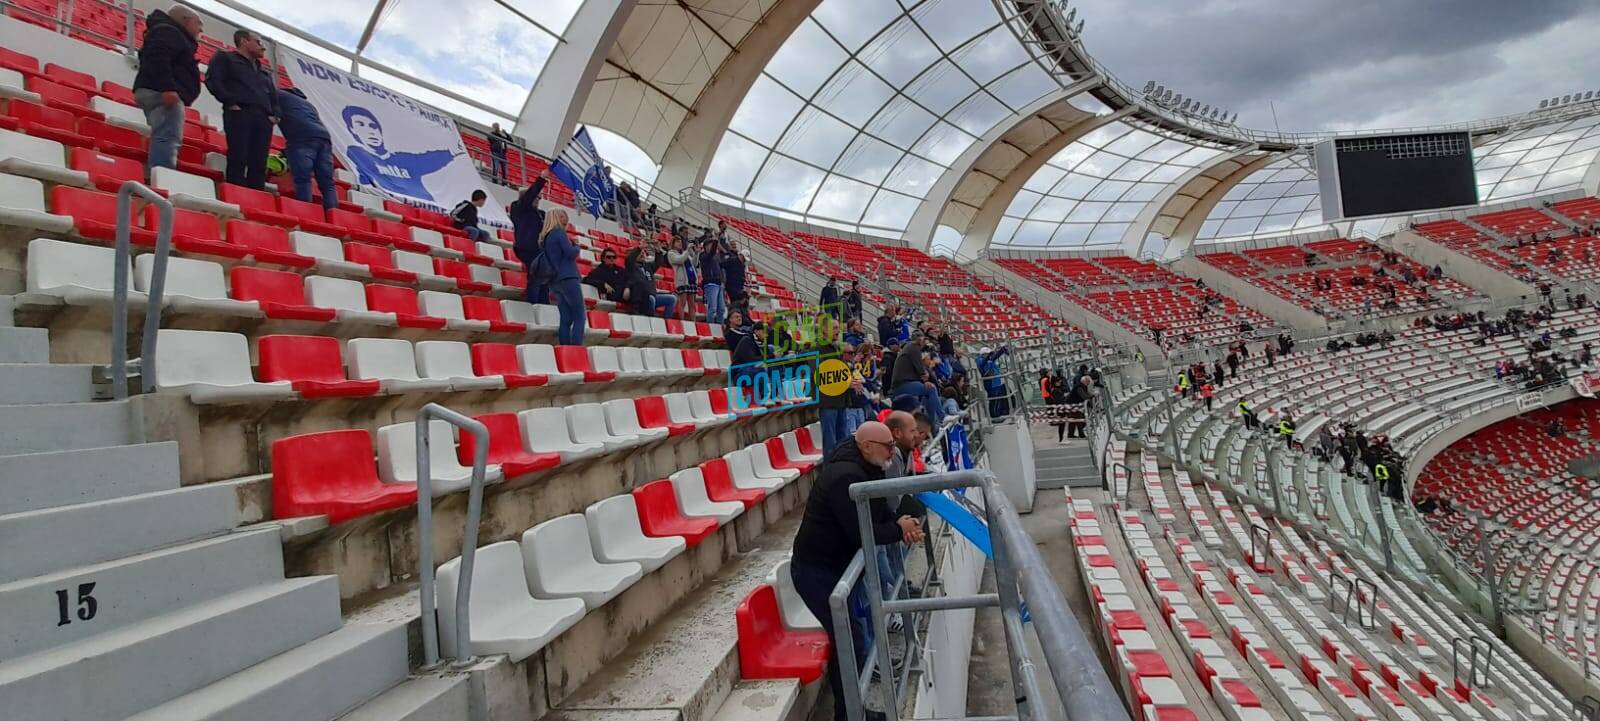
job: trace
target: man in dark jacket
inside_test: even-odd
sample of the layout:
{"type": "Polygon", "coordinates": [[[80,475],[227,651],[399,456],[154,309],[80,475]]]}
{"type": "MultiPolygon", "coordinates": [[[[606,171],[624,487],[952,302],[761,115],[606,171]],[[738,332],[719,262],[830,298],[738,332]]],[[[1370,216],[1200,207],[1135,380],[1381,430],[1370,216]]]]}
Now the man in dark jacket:
{"type": "Polygon", "coordinates": [[[595,265],[583,279],[582,283],[596,287],[601,297],[616,302],[621,302],[625,300],[624,292],[627,287],[626,276],[623,269],[619,264],[616,252],[608,248],[602,252],[601,262],[595,265]]]}
{"type": "Polygon", "coordinates": [[[491,175],[496,182],[505,183],[507,166],[507,142],[514,142],[509,133],[501,129],[500,125],[496,121],[487,137],[491,158],[491,175]]]}
{"type": "Polygon", "coordinates": [[[829,277],[823,288],[820,290],[819,305],[822,311],[835,318],[841,318],[839,303],[840,299],[836,277],[829,277]]]}
{"type": "Polygon", "coordinates": [[[226,182],[257,190],[265,189],[267,159],[272,135],[272,128],[279,114],[274,81],[260,62],[265,53],[264,43],[255,32],[240,29],[234,33],[235,51],[215,53],[209,64],[206,75],[206,87],[224,107],[224,130],[228,144],[226,172],[226,182]]]}
{"type": "MultiPolygon", "coordinates": [[[[842,638],[851,638],[850,628],[834,628],[829,597],[854,555],[865,547],[858,523],[856,505],[848,496],[851,484],[882,479],[894,452],[894,436],[888,427],[877,421],[862,423],[851,439],[845,440],[824,460],[806,503],[801,525],[794,540],[790,573],[797,593],[829,634],[835,650],[843,648],[842,638]]],[[[920,523],[911,516],[894,517],[884,499],[878,498],[869,501],[872,541],[879,546],[896,542],[917,543],[924,537],[920,523]]],[[[834,721],[846,721],[843,681],[836,656],[828,664],[828,680],[834,695],[834,721]]],[[[855,643],[858,668],[867,650],[855,643]]]]}
{"type": "Polygon", "coordinates": [[[877,330],[879,338],[879,343],[886,346],[897,340],[899,324],[897,314],[897,306],[889,304],[884,309],[877,321],[877,330]]]}
{"type": "Polygon", "coordinates": [[[182,146],[185,108],[197,99],[201,84],[196,54],[197,42],[203,23],[198,14],[187,6],[179,4],[165,12],[157,10],[149,14],[142,46],[139,51],[139,68],[133,83],[135,100],[143,111],[150,130],[150,142],[145,171],[155,167],[176,168],[178,149],[182,146]]]}
{"type": "Polygon", "coordinates": [[[943,404],[936,385],[932,381],[932,366],[937,365],[939,358],[936,352],[924,348],[915,342],[906,345],[896,357],[891,375],[890,387],[891,397],[909,395],[917,398],[936,427],[943,422],[943,404]]]}
{"type": "Polygon", "coordinates": [[[325,209],[337,208],[338,200],[334,182],[331,138],[316,109],[297,87],[278,91],[278,103],[280,115],[280,128],[286,140],[284,155],[294,180],[296,199],[311,203],[313,178],[321,195],[322,204],[325,209]]]}
{"type": "Polygon", "coordinates": [[[844,295],[842,301],[844,305],[845,315],[845,320],[858,320],[862,318],[862,309],[863,299],[858,280],[852,280],[849,289],[844,295]]]}
{"type": "Polygon", "coordinates": [[[508,206],[507,211],[513,226],[513,252],[529,273],[530,281],[526,290],[527,303],[546,304],[549,300],[549,287],[531,282],[531,272],[534,259],[538,256],[544,223],[545,212],[539,207],[539,201],[549,175],[547,169],[508,206]]]}
{"type": "Polygon", "coordinates": [[[472,192],[469,200],[462,201],[453,208],[450,214],[453,227],[464,231],[469,239],[475,242],[486,240],[490,234],[479,226],[478,210],[487,203],[487,193],[481,189],[477,189],[472,192]]]}
{"type": "Polygon", "coordinates": [[[730,248],[728,252],[724,253],[722,264],[724,276],[724,290],[729,308],[737,307],[748,311],[748,294],[746,290],[746,265],[743,252],[730,248]]]}

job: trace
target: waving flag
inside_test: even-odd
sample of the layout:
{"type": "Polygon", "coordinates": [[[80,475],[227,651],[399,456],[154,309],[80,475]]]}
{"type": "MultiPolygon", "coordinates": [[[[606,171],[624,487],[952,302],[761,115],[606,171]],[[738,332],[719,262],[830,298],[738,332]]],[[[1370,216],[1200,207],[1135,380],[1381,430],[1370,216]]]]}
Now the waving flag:
{"type": "Polygon", "coordinates": [[[550,166],[550,173],[574,191],[575,198],[586,206],[590,214],[599,217],[605,202],[614,200],[615,189],[607,173],[607,169],[585,128],[580,128],[550,166]]]}

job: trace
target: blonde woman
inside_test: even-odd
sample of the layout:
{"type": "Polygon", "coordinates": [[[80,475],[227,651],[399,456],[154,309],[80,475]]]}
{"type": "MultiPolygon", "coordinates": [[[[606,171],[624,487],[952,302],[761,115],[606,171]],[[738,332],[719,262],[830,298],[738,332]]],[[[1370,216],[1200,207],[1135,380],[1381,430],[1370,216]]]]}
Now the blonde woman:
{"type": "Polygon", "coordinates": [[[555,274],[550,284],[550,297],[560,312],[557,334],[558,343],[562,345],[582,345],[585,327],[586,311],[580,285],[580,275],[576,264],[577,249],[567,236],[568,215],[563,209],[552,209],[546,213],[543,236],[541,240],[545,261],[549,263],[555,274]]]}

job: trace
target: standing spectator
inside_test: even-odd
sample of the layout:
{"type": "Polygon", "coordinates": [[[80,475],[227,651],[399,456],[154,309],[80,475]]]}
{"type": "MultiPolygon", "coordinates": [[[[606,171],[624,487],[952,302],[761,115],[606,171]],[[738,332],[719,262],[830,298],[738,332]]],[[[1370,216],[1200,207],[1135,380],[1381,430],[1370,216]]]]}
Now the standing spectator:
{"type": "Polygon", "coordinates": [[[1268,367],[1273,367],[1276,356],[1275,346],[1270,342],[1264,343],[1264,353],[1268,367]]]}
{"type": "Polygon", "coordinates": [[[941,358],[952,363],[956,363],[956,351],[953,339],[946,328],[940,326],[936,328],[935,338],[941,358]]]}
{"type": "Polygon", "coordinates": [[[1226,363],[1229,369],[1229,380],[1237,378],[1237,371],[1240,364],[1240,357],[1231,347],[1226,357],[1226,363]]]}
{"type": "Polygon", "coordinates": [[[618,211],[618,222],[625,231],[636,237],[639,235],[640,217],[640,197],[630,182],[625,181],[617,187],[615,195],[618,211]]]}
{"type": "Polygon", "coordinates": [[[726,241],[721,241],[727,250],[723,255],[724,291],[729,307],[737,306],[748,312],[749,298],[746,288],[746,273],[747,259],[745,251],[735,249],[726,241]]]}
{"type": "Polygon", "coordinates": [[[1223,365],[1222,361],[1218,360],[1213,363],[1213,372],[1211,377],[1211,381],[1217,388],[1221,388],[1224,384],[1225,375],[1223,369],[1223,365]]]}
{"type": "Polygon", "coordinates": [[[877,331],[880,343],[887,346],[897,340],[898,330],[897,305],[890,303],[884,307],[883,313],[877,319],[877,331]]]}
{"type": "Polygon", "coordinates": [[[460,201],[451,212],[450,217],[453,227],[464,231],[468,238],[474,242],[486,240],[490,234],[479,226],[478,210],[486,204],[487,194],[481,189],[473,191],[469,200],[460,201]]]}
{"type": "Polygon", "coordinates": [[[848,291],[844,294],[843,299],[845,314],[846,319],[860,320],[862,317],[863,298],[858,280],[852,280],[848,291]]]}
{"type": "Polygon", "coordinates": [[[312,183],[314,179],[321,196],[321,203],[325,210],[338,207],[338,199],[334,181],[331,137],[315,108],[298,87],[278,91],[278,104],[281,115],[279,124],[286,141],[284,153],[294,180],[295,197],[304,202],[312,202],[312,183]]]}
{"type": "Polygon", "coordinates": [[[148,15],[142,46],[138,53],[139,66],[133,85],[134,97],[143,112],[150,129],[150,142],[145,171],[155,167],[176,168],[178,151],[183,139],[185,107],[194,103],[200,94],[201,79],[195,54],[203,24],[199,14],[184,4],[175,4],[166,11],[155,10],[148,15]]]}
{"type": "Polygon", "coordinates": [[[673,236],[665,258],[673,270],[677,303],[676,310],[680,319],[691,320],[694,316],[694,304],[696,296],[697,280],[696,268],[697,254],[688,247],[687,242],[682,236],[673,236]]]}
{"type": "Polygon", "coordinates": [[[926,352],[918,344],[909,344],[896,357],[889,387],[893,396],[909,395],[915,397],[922,403],[930,418],[937,425],[942,424],[943,412],[942,403],[936,386],[932,381],[931,368],[938,360],[936,353],[926,352]]]}
{"type": "Polygon", "coordinates": [[[240,29],[232,37],[237,50],[216,53],[208,64],[205,83],[208,90],[224,107],[223,121],[227,144],[226,180],[230,183],[257,190],[265,190],[266,164],[272,136],[272,125],[277,122],[278,112],[274,80],[260,62],[266,53],[261,37],[252,31],[240,29]]]}
{"type": "Polygon", "coordinates": [[[979,377],[989,401],[989,412],[992,419],[998,422],[1003,420],[1009,416],[1009,400],[1001,367],[998,362],[1010,352],[1010,346],[1003,346],[996,350],[982,349],[976,361],[979,377]]]}
{"type": "Polygon", "coordinates": [[[1242,399],[1238,403],[1237,410],[1247,429],[1255,429],[1258,425],[1258,421],[1256,415],[1249,405],[1248,400],[1242,399]]]}
{"type": "Polygon", "coordinates": [[[1214,387],[1209,381],[1203,383],[1200,388],[1199,394],[1204,403],[1207,412],[1211,412],[1213,403],[1214,387]]]}
{"type": "MultiPolygon", "coordinates": [[[[858,400],[856,386],[852,383],[842,392],[832,395],[819,392],[818,404],[819,410],[819,417],[823,440],[823,449],[825,457],[847,437],[848,411],[856,406],[858,400]]],[[[831,357],[840,355],[837,346],[825,345],[818,348],[820,357],[831,357]]],[[[843,362],[849,363],[847,359],[843,362]]]]}
{"type": "Polygon", "coordinates": [[[556,273],[549,289],[559,312],[557,338],[560,345],[582,345],[586,320],[586,309],[580,286],[580,281],[576,263],[577,249],[568,238],[565,231],[568,221],[567,213],[559,208],[546,212],[543,242],[545,256],[556,273]]]}
{"type": "Polygon", "coordinates": [[[513,251],[528,273],[527,302],[544,305],[549,302],[549,286],[532,282],[532,268],[535,258],[539,255],[546,213],[539,208],[539,200],[549,175],[547,169],[529,186],[519,196],[508,208],[508,213],[513,224],[514,247],[513,251]]]}
{"type": "Polygon", "coordinates": [[[839,305],[840,297],[837,285],[837,277],[830,276],[820,292],[819,303],[823,312],[835,318],[841,318],[841,309],[839,305]]]}
{"type": "Polygon", "coordinates": [[[725,301],[723,288],[725,277],[723,264],[725,257],[723,242],[714,237],[703,238],[700,252],[701,286],[706,306],[706,323],[721,323],[725,313],[725,301]]]}
{"type": "MultiPolygon", "coordinates": [[[[855,628],[835,628],[829,598],[853,557],[864,548],[855,502],[848,497],[849,487],[855,483],[881,479],[894,451],[894,436],[885,424],[871,420],[858,428],[852,438],[841,443],[819,468],[816,484],[810,492],[795,540],[790,572],[796,592],[829,635],[834,649],[844,648],[843,639],[856,637],[855,628]]],[[[921,524],[909,515],[895,517],[884,499],[876,498],[868,502],[872,540],[877,546],[898,542],[913,544],[923,540],[921,524]]],[[[834,697],[834,720],[844,721],[847,717],[839,660],[835,657],[828,662],[827,678],[834,697]]],[[[864,644],[854,644],[858,666],[864,662],[866,650],[864,644]]]]}
{"type": "Polygon", "coordinates": [[[492,125],[492,131],[487,135],[491,158],[491,175],[496,182],[505,184],[507,177],[507,142],[514,142],[510,135],[501,129],[497,122],[492,125]]]}

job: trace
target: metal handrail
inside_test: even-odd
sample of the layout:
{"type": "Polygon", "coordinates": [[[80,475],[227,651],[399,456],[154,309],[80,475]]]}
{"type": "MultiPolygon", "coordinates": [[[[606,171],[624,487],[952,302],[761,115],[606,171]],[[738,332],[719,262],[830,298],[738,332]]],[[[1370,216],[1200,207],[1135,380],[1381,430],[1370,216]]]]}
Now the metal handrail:
{"type": "Polygon", "coordinates": [[[136,195],[159,208],[154,267],[146,297],[146,307],[141,347],[141,357],[132,362],[139,364],[141,393],[152,393],[155,389],[156,352],[161,315],[161,307],[172,235],[174,210],[171,201],[139,182],[130,180],[122,184],[117,193],[117,219],[114,261],[111,342],[111,377],[113,398],[118,401],[127,398],[127,376],[129,365],[126,339],[131,256],[132,197],[136,195]]]}
{"type": "Polygon", "coordinates": [[[435,612],[435,574],[432,556],[433,544],[432,505],[429,425],[435,417],[475,436],[474,454],[460,567],[455,602],[455,647],[444,651],[455,659],[457,667],[468,665],[472,659],[470,651],[470,602],[489,444],[489,431],[483,423],[436,403],[428,403],[418,413],[415,420],[418,482],[417,487],[418,556],[420,587],[420,605],[425,668],[439,663],[440,653],[435,612]]]}

